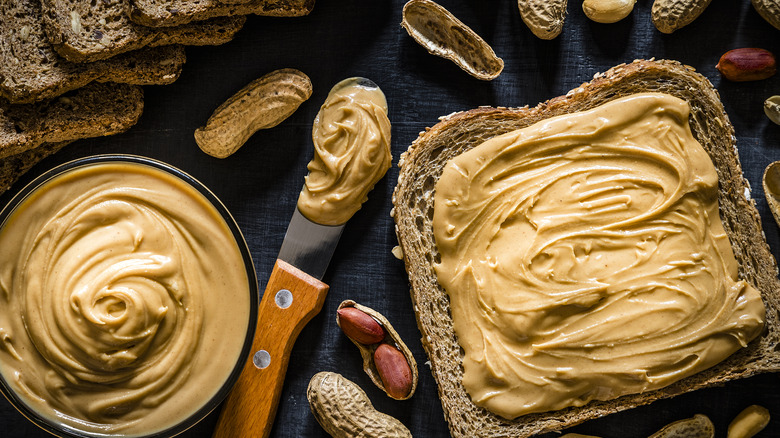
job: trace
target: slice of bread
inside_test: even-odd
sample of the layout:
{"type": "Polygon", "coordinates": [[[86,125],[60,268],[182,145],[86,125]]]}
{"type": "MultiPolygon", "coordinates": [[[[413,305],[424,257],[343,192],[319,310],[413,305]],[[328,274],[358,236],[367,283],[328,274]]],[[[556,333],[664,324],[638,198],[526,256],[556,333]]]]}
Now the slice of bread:
{"type": "Polygon", "coordinates": [[[0,101],[0,159],[21,154],[34,149],[45,143],[58,143],[93,137],[116,134],[127,130],[137,122],[143,112],[143,92],[140,86],[110,83],[93,83],[57,98],[30,104],[11,104],[6,101],[0,101]]]}
{"type": "Polygon", "coordinates": [[[45,35],[41,18],[41,0],[0,1],[0,95],[14,103],[28,103],[57,96],[67,91],[81,87],[93,81],[126,83],[140,85],[163,84],[173,83],[179,76],[186,58],[183,46],[168,46],[144,49],[128,53],[103,61],[92,63],[72,63],[61,58],[54,50],[45,35]]]}
{"type": "Polygon", "coordinates": [[[141,25],[156,27],[161,26],[177,26],[196,21],[217,17],[254,14],[263,16],[286,17],[294,17],[308,15],[314,7],[315,0],[130,0],[131,4],[130,16],[132,20],[141,25]]]}
{"type": "Polygon", "coordinates": [[[716,91],[707,79],[690,68],[674,61],[639,60],[612,69],[562,96],[552,99],[533,108],[479,108],[443,117],[439,123],[423,132],[401,157],[399,179],[393,195],[393,215],[398,239],[411,285],[411,294],[423,345],[430,360],[446,419],[454,437],[522,437],[560,429],[609,414],[694,390],[765,372],[780,372],[780,351],[776,347],[780,339],[780,285],[777,265],[764,238],[760,219],[739,162],[733,128],[716,91]],[[663,92],[686,100],[691,108],[689,123],[694,136],[709,154],[717,170],[719,181],[719,205],[721,217],[739,267],[739,277],[754,285],[761,293],[766,309],[766,330],[759,338],[718,365],[659,390],[552,412],[525,415],[513,420],[504,419],[474,404],[462,385],[462,352],[453,329],[449,298],[438,282],[433,265],[439,258],[432,227],[434,188],[447,161],[495,136],[521,128],[551,117],[592,108],[611,100],[638,92],[663,92]]]}
{"type": "Polygon", "coordinates": [[[46,34],[57,52],[66,59],[73,62],[90,62],[109,58],[118,54],[148,46],[159,46],[175,44],[190,45],[218,45],[230,41],[243,26],[246,20],[246,16],[222,17],[186,25],[167,28],[152,28],[135,24],[129,18],[130,0],[104,0],[96,3],[89,0],[43,0],[43,17],[46,34]]]}
{"type": "Polygon", "coordinates": [[[26,172],[41,160],[57,152],[72,142],[61,142],[59,143],[45,143],[36,148],[14,155],[9,156],[4,158],[0,158],[0,194],[5,192],[26,172]]]}

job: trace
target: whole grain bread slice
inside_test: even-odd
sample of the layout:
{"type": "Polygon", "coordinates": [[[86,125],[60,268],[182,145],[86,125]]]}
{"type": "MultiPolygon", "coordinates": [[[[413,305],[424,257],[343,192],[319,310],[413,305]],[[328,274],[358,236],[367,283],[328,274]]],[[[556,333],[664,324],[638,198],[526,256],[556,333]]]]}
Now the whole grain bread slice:
{"type": "Polygon", "coordinates": [[[765,372],[780,372],[780,351],[776,348],[780,340],[780,288],[777,265],[764,238],[760,219],[739,162],[733,128],[716,91],[707,79],[690,68],[674,61],[639,60],[612,69],[562,96],[552,99],[533,108],[479,108],[443,117],[439,123],[423,132],[401,157],[399,179],[393,195],[393,215],[398,239],[411,285],[411,294],[423,346],[429,358],[446,419],[454,437],[523,437],[564,428],[595,418],[694,390],[765,372]],[[513,420],[504,419],[474,405],[462,385],[462,353],[454,332],[448,296],[439,284],[433,266],[439,257],[432,229],[433,195],[436,183],[447,161],[493,137],[554,116],[589,109],[613,99],[639,92],[666,92],[689,102],[691,109],[689,122],[694,135],[711,157],[718,173],[720,214],[739,266],[739,276],[755,286],[761,293],[766,309],[766,329],[762,336],[718,365],[660,390],[621,397],[611,401],[589,403],[583,407],[523,416],[513,420]]]}
{"type": "Polygon", "coordinates": [[[46,34],[57,52],[66,59],[73,62],[90,62],[109,58],[118,54],[148,46],[159,46],[175,44],[190,45],[218,45],[230,41],[243,26],[246,20],[246,16],[221,17],[180,26],[165,28],[151,28],[133,23],[129,18],[130,0],[103,0],[96,3],[89,0],[43,0],[43,17],[46,34]]]}
{"type": "Polygon", "coordinates": [[[163,84],[173,83],[179,76],[186,58],[184,48],[180,46],[167,46],[130,52],[107,60],[93,63],[74,63],[66,61],[55,52],[45,35],[41,18],[41,0],[0,1],[0,95],[14,103],[28,103],[57,96],[67,91],[81,87],[93,81],[126,83],[140,85],[163,84]]]}
{"type": "Polygon", "coordinates": [[[58,143],[93,137],[116,134],[127,130],[137,122],[143,112],[143,93],[141,87],[127,84],[93,83],[54,99],[30,104],[11,104],[4,100],[0,100],[0,159],[21,154],[34,149],[45,143],[58,143]]]}
{"type": "Polygon", "coordinates": [[[167,26],[177,26],[196,21],[217,17],[254,14],[255,15],[279,17],[295,17],[308,15],[314,7],[315,0],[130,0],[131,4],[130,16],[132,20],[139,24],[152,27],[167,26]]]}

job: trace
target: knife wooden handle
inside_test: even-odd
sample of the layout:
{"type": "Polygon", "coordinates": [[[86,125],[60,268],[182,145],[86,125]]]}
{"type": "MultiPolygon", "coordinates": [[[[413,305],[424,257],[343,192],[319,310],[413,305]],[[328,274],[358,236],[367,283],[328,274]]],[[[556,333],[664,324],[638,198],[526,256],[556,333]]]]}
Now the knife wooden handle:
{"type": "Polygon", "coordinates": [[[243,438],[266,437],[270,434],[282,389],[291,350],[300,331],[322,308],[329,286],[282,260],[277,260],[259,306],[258,321],[251,352],[237,382],[225,400],[213,437],[218,438],[243,438]]]}

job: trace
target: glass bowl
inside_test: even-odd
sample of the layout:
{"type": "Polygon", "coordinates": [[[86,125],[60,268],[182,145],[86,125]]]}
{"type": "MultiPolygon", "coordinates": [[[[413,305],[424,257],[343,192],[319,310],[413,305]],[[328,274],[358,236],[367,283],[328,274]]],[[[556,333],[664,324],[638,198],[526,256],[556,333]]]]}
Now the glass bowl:
{"type": "MultiPolygon", "coordinates": [[[[169,421],[169,424],[157,425],[151,431],[136,430],[132,432],[119,432],[96,430],[94,424],[98,424],[82,418],[84,424],[93,424],[93,426],[81,428],[79,421],[59,421],[57,417],[60,413],[56,410],[43,414],[29,402],[29,396],[20,396],[16,391],[17,386],[10,385],[4,373],[0,372],[0,391],[19,412],[39,427],[56,436],[77,438],[117,436],[157,438],[171,437],[179,434],[196,424],[218,406],[227,395],[235,382],[248,358],[257,320],[258,298],[258,289],[255,270],[250,253],[241,231],[227,209],[211,191],[193,177],[182,171],[165,163],[145,157],[129,155],[96,155],[75,160],[61,165],[42,174],[16,194],[0,213],[0,236],[3,229],[10,226],[16,219],[9,220],[21,205],[26,206],[19,211],[24,211],[28,205],[34,205],[37,200],[43,199],[39,193],[47,191],[40,188],[57,184],[49,184],[53,179],[63,176],[70,177],[74,174],[78,175],[84,172],[92,172],[94,166],[121,165],[141,166],[153,175],[157,170],[174,178],[170,179],[179,182],[184,186],[194,189],[193,197],[203,197],[199,202],[206,207],[211,206],[224,222],[229,232],[221,235],[225,241],[234,241],[239,252],[248,283],[247,288],[249,292],[246,327],[241,333],[243,344],[237,337],[231,348],[235,351],[236,347],[240,347],[240,352],[233,363],[229,361],[224,364],[220,375],[225,376],[225,370],[230,370],[227,376],[221,384],[216,380],[214,384],[215,392],[207,392],[196,405],[185,406],[177,415],[177,419],[169,421]]],[[[204,343],[211,345],[208,341],[202,341],[210,334],[206,332],[207,323],[203,322],[201,331],[191,331],[202,335],[196,335],[198,348],[204,343]]],[[[195,381],[186,380],[168,399],[176,397],[183,388],[193,388],[195,381]]],[[[205,362],[201,357],[200,361],[187,365],[192,367],[190,374],[196,374],[198,370],[194,367],[205,362]]],[[[117,309],[116,304],[104,304],[109,314],[117,309]]],[[[186,309],[184,314],[189,315],[189,305],[197,299],[193,299],[186,305],[177,306],[186,309]]],[[[22,322],[29,337],[35,339],[30,333],[26,322],[22,322]]],[[[210,357],[214,362],[225,361],[223,357],[210,357]]],[[[193,272],[182,267],[181,272],[182,278],[186,278],[185,272],[193,272]]],[[[211,273],[195,275],[199,278],[211,276],[211,273]]],[[[131,307],[121,303],[122,312],[131,307]]],[[[49,357],[38,352],[37,354],[47,361],[49,357]]],[[[234,277],[239,284],[243,282],[242,278],[228,275],[234,277]]],[[[189,290],[191,283],[186,282],[185,289],[189,290]]],[[[136,420],[137,424],[143,423],[144,419],[136,420]]],[[[38,343],[33,339],[32,344],[37,347],[38,343]]],[[[0,284],[0,287],[7,287],[12,290],[9,286],[0,284]]],[[[241,318],[236,326],[241,327],[241,318]]],[[[185,317],[175,321],[186,321],[185,317]]],[[[4,349],[0,344],[0,355],[4,349]]],[[[189,359],[175,359],[183,362],[189,359]]],[[[25,297],[28,289],[25,285],[25,297]]],[[[184,396],[178,398],[190,400],[184,396]]],[[[14,271],[14,279],[18,274],[14,271]]],[[[16,316],[8,316],[10,320],[16,316]]],[[[5,320],[0,319],[0,325],[5,320]]],[[[190,379],[189,373],[185,379],[190,379]]],[[[57,302],[56,296],[52,301],[57,302]]],[[[61,177],[55,181],[62,181],[61,177]]],[[[243,295],[240,291],[236,295],[243,295]]],[[[23,222],[26,227],[28,222],[23,222]]],[[[239,303],[239,308],[244,307],[239,303]]],[[[0,342],[6,342],[4,338],[0,342]]],[[[78,416],[72,416],[77,420],[78,416]]],[[[181,311],[177,309],[172,312],[181,311]]],[[[234,253],[233,258],[237,259],[234,253]]]]}

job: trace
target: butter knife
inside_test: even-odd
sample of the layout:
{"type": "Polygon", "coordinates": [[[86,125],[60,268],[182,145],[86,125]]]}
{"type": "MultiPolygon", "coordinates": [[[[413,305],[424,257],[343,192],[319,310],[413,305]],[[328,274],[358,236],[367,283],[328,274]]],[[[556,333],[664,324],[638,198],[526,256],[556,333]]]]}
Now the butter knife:
{"type": "Polygon", "coordinates": [[[251,351],[252,356],[245,365],[239,378],[224,403],[214,434],[214,438],[231,438],[266,437],[270,434],[279,401],[292,348],[301,330],[322,308],[329,286],[321,281],[342,233],[344,225],[331,226],[318,224],[307,219],[296,209],[290,222],[259,307],[258,324],[251,351]]]}
{"type": "MultiPolygon", "coordinates": [[[[259,306],[258,321],[250,357],[223,405],[213,438],[233,438],[268,437],[272,428],[292,348],[301,330],[322,308],[329,286],[321,281],[331,259],[349,215],[333,220],[345,222],[338,225],[323,225],[310,220],[297,207],[291,219],[278,256],[259,306]]],[[[367,99],[366,95],[357,94],[344,96],[338,93],[362,89],[378,101],[378,107],[370,105],[362,110],[348,111],[336,111],[341,115],[364,111],[376,117],[377,112],[384,112],[384,122],[376,125],[387,132],[369,136],[366,142],[381,145],[380,153],[387,159],[375,161],[386,165],[376,179],[364,178],[359,182],[369,191],[390,166],[389,138],[389,122],[386,118],[387,106],[384,95],[376,84],[366,78],[348,78],[334,86],[323,108],[327,106],[333,95],[336,102],[367,99]]],[[[356,124],[346,123],[348,133],[354,134],[356,124]]]]}

